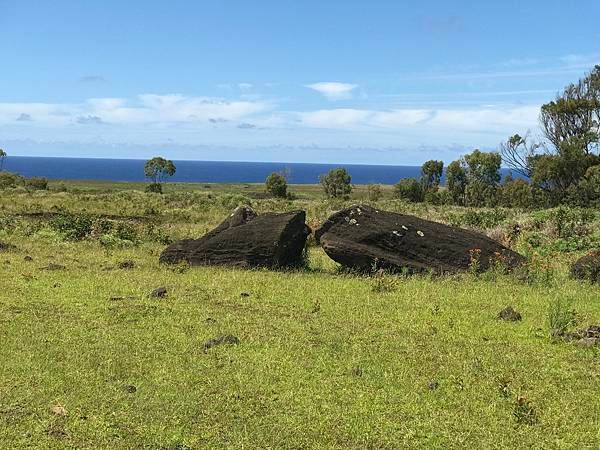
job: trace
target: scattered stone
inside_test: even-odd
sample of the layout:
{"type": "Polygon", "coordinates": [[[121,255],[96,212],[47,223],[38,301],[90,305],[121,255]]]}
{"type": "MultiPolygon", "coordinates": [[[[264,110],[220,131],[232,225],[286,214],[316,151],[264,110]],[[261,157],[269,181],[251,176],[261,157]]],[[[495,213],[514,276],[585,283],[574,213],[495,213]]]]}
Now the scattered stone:
{"type": "Polygon", "coordinates": [[[127,384],[123,386],[123,390],[127,393],[134,393],[137,391],[137,387],[133,385],[131,385],[127,384]]]}
{"type": "Polygon", "coordinates": [[[108,298],[111,301],[130,300],[134,300],[137,298],[134,296],[116,296],[108,298]]]}
{"type": "Polygon", "coordinates": [[[600,283],[600,249],[597,249],[578,259],[571,267],[571,273],[572,277],[583,280],[587,280],[593,283],[600,283]]]}
{"type": "Polygon", "coordinates": [[[512,306],[507,306],[507,307],[500,311],[498,314],[497,318],[501,320],[508,321],[521,321],[522,317],[520,313],[515,310],[514,310],[512,306]]]}
{"type": "Polygon", "coordinates": [[[0,252],[7,252],[16,250],[17,248],[15,245],[8,243],[0,241],[0,252]]]}
{"type": "Polygon", "coordinates": [[[155,289],[150,293],[150,297],[155,298],[163,298],[167,296],[167,289],[164,287],[159,287],[155,289]]]}
{"type": "Polygon", "coordinates": [[[189,239],[176,242],[167,247],[160,256],[160,262],[166,264],[176,264],[186,260],[191,266],[206,265],[224,265],[242,267],[291,267],[300,265],[303,260],[303,252],[310,228],[305,224],[305,211],[295,211],[281,214],[269,213],[258,215],[249,207],[239,207],[228,218],[217,227],[199,239],[189,239]]]}
{"type": "Polygon", "coordinates": [[[217,321],[217,320],[211,317],[209,317],[205,319],[205,322],[208,323],[216,323],[217,321]]]}
{"type": "Polygon", "coordinates": [[[352,375],[358,377],[362,377],[363,375],[363,370],[362,368],[357,366],[352,369],[352,375]]]}
{"type": "Polygon", "coordinates": [[[478,257],[477,269],[483,271],[499,261],[509,269],[514,268],[524,262],[525,258],[482,234],[422,219],[412,216],[377,210],[364,205],[347,208],[332,215],[315,233],[316,240],[332,259],[344,266],[364,271],[372,271],[374,267],[389,270],[415,272],[452,273],[469,270],[472,264],[472,251],[476,248],[478,257]],[[356,225],[350,226],[351,220],[356,220],[356,225]]]}
{"type": "Polygon", "coordinates": [[[55,415],[58,416],[66,416],[67,412],[63,405],[57,404],[55,404],[50,407],[50,412],[55,415]]]}
{"type": "Polygon", "coordinates": [[[135,268],[135,264],[134,261],[130,260],[125,260],[120,262],[119,262],[117,266],[120,269],[131,269],[135,268]]]}
{"type": "Polygon", "coordinates": [[[61,286],[61,284],[59,283],[54,283],[53,286],[53,288],[60,288],[61,286]]]}
{"type": "Polygon", "coordinates": [[[428,384],[428,387],[430,391],[436,390],[439,386],[439,382],[435,380],[430,380],[428,384]]]}
{"type": "Polygon", "coordinates": [[[205,353],[209,349],[215,346],[226,344],[233,345],[239,345],[239,338],[230,334],[226,334],[209,340],[204,342],[203,346],[205,353]]]}
{"type": "Polygon", "coordinates": [[[250,295],[250,294],[246,292],[243,292],[239,295],[242,297],[249,297],[250,295]]]}
{"type": "Polygon", "coordinates": [[[56,271],[59,270],[64,270],[67,268],[63,265],[54,263],[51,263],[44,267],[41,267],[40,270],[56,271]]]}
{"type": "Polygon", "coordinates": [[[563,336],[565,340],[576,341],[586,339],[595,339],[600,342],[600,326],[596,325],[592,325],[590,326],[573,332],[567,333],[563,336]]]}
{"type": "Polygon", "coordinates": [[[33,258],[31,256],[27,255],[24,258],[25,261],[33,261],[33,258]]]}

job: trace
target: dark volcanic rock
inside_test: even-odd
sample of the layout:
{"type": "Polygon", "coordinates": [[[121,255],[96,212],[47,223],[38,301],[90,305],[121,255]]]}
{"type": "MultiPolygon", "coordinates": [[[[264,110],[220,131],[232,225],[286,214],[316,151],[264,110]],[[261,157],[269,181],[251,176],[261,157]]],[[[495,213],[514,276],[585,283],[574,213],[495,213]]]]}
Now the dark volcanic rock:
{"type": "Polygon", "coordinates": [[[150,297],[157,298],[162,298],[166,297],[167,293],[167,289],[164,287],[160,287],[156,288],[150,293],[150,297]]]}
{"type": "Polygon", "coordinates": [[[593,251],[577,260],[571,268],[571,273],[574,278],[582,279],[586,279],[594,283],[600,283],[600,249],[593,251]]]}
{"type": "Polygon", "coordinates": [[[233,345],[239,345],[239,338],[231,334],[227,334],[211,339],[203,343],[204,352],[211,348],[215,346],[226,344],[233,345]]]}
{"type": "Polygon", "coordinates": [[[509,269],[515,267],[524,261],[523,257],[482,234],[425,220],[413,216],[381,211],[365,205],[351,207],[333,214],[315,233],[317,241],[331,258],[342,265],[361,270],[371,270],[375,267],[394,270],[407,269],[412,272],[419,272],[432,270],[439,273],[466,270],[471,266],[471,251],[475,250],[478,262],[477,266],[479,270],[486,270],[495,261],[499,260],[509,269]]]}
{"type": "Polygon", "coordinates": [[[296,211],[279,214],[273,213],[258,215],[249,207],[242,207],[237,209],[219,226],[199,239],[189,239],[176,242],[165,249],[160,256],[160,263],[173,264],[185,261],[192,265],[225,265],[245,267],[286,267],[299,265],[302,260],[302,255],[307,237],[310,233],[310,229],[305,223],[305,211],[296,211]]]}
{"type": "Polygon", "coordinates": [[[497,318],[502,320],[509,321],[521,321],[522,317],[520,313],[515,310],[514,310],[512,306],[507,306],[507,307],[500,311],[498,314],[497,318]]]}
{"type": "Polygon", "coordinates": [[[18,248],[15,245],[8,243],[0,241],[0,252],[5,252],[14,251],[18,248]]]}

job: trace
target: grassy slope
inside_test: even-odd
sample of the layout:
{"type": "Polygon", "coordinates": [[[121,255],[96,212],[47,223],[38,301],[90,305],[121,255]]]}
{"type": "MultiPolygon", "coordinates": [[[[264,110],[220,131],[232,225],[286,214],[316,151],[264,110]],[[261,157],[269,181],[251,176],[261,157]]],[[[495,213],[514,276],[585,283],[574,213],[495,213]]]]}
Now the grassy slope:
{"type": "MultiPolygon", "coordinates": [[[[396,287],[390,292],[374,292],[375,279],[338,274],[334,265],[318,248],[311,251],[311,272],[244,271],[221,268],[197,268],[180,273],[156,264],[162,245],[148,242],[133,248],[105,250],[95,242],[61,242],[36,234],[29,237],[14,234],[9,239],[18,249],[0,254],[0,440],[13,447],[62,448],[343,447],[496,447],[597,448],[600,443],[600,351],[550,341],[545,321],[549,302],[558,298],[572,301],[582,325],[600,322],[600,289],[568,280],[563,265],[551,282],[521,283],[510,277],[385,278],[396,287]],[[517,422],[513,415],[518,394],[527,396],[538,418],[532,426],[517,422]],[[215,347],[205,352],[202,342],[226,332],[240,337],[240,345],[215,347]],[[519,324],[496,321],[497,311],[510,303],[525,317],[519,324]],[[149,291],[163,284],[170,292],[166,299],[148,299],[149,291]],[[58,402],[68,410],[65,417],[51,414],[49,408],[58,402]],[[118,261],[133,259],[137,267],[130,270],[116,269],[118,261]],[[39,270],[50,262],[65,264],[66,270],[51,271],[39,270]],[[434,391],[427,387],[432,380],[439,384],[434,391]],[[127,392],[127,385],[137,386],[135,393],[127,392]]],[[[55,194],[49,197],[21,196],[1,204],[4,210],[43,209],[52,204],[78,205],[70,194],[55,194]]],[[[211,227],[219,215],[192,211],[193,225],[176,215],[175,231],[179,233],[211,227]]],[[[128,213],[136,212],[103,199],[86,204],[128,213]]]]}

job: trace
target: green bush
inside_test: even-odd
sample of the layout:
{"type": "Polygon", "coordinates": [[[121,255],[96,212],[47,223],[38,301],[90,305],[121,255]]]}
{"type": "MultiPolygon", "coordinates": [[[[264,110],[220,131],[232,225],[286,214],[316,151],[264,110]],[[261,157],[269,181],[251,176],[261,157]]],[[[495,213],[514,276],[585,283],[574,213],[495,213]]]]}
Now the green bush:
{"type": "Polygon", "coordinates": [[[162,188],[162,184],[158,183],[151,183],[147,185],[145,189],[145,192],[150,193],[157,193],[162,194],[163,192],[162,188]]]}
{"type": "Polygon", "coordinates": [[[394,192],[396,197],[412,202],[422,202],[424,199],[424,192],[422,184],[418,180],[414,178],[404,178],[399,181],[394,187],[394,192]]]}
{"type": "Polygon", "coordinates": [[[50,227],[54,230],[60,233],[68,240],[82,240],[88,237],[92,233],[94,222],[89,216],[81,214],[82,215],[63,215],[55,217],[50,223],[50,227]]]}
{"type": "Polygon", "coordinates": [[[380,185],[378,184],[369,184],[367,187],[367,192],[368,200],[372,201],[376,201],[380,200],[383,194],[382,195],[382,190],[380,185]]]}
{"type": "Polygon", "coordinates": [[[269,175],[266,180],[266,186],[267,192],[276,197],[281,198],[285,198],[287,195],[287,182],[284,176],[278,173],[273,172],[269,175]]]}
{"type": "Polygon", "coordinates": [[[352,190],[351,178],[346,169],[341,167],[339,168],[333,169],[326,174],[320,176],[320,182],[327,197],[334,198],[349,198],[352,190]]]}
{"type": "Polygon", "coordinates": [[[23,177],[17,174],[9,172],[3,171],[0,174],[0,190],[4,189],[15,188],[23,185],[23,177]]]}
{"type": "Polygon", "coordinates": [[[25,179],[25,186],[27,189],[36,190],[47,190],[48,188],[48,179],[44,177],[33,177],[25,179]]]}

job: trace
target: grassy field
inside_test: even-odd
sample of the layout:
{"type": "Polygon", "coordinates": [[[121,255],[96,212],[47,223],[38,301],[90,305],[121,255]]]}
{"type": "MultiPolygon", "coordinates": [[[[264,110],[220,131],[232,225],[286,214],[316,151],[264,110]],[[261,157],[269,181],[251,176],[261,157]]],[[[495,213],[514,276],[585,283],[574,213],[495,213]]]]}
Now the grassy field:
{"type": "Polygon", "coordinates": [[[202,235],[239,204],[249,203],[258,211],[306,209],[309,223],[314,227],[335,210],[367,197],[363,186],[347,202],[323,200],[317,186],[292,186],[298,198],[289,202],[265,198],[262,185],[170,185],[163,196],[136,191],[141,185],[80,182],[53,183],[49,192],[2,191],[0,199],[0,305],[0,440],[3,448],[423,448],[600,448],[600,348],[583,348],[550,337],[549,309],[560,304],[565,316],[575,310],[570,329],[600,323],[600,287],[568,278],[569,263],[600,243],[600,211],[565,209],[543,211],[487,210],[407,204],[391,199],[389,186],[377,206],[486,232],[529,257],[529,270],[525,275],[471,274],[443,277],[424,276],[358,275],[345,273],[317,247],[310,246],[308,268],[296,271],[241,270],[215,267],[160,267],[157,256],[171,239],[202,235]],[[518,323],[497,320],[498,311],[510,304],[524,316],[518,323]],[[240,342],[206,348],[205,342],[222,335],[234,335],[240,342]],[[150,292],[161,285],[168,290],[165,298],[151,298],[150,292]]]}

